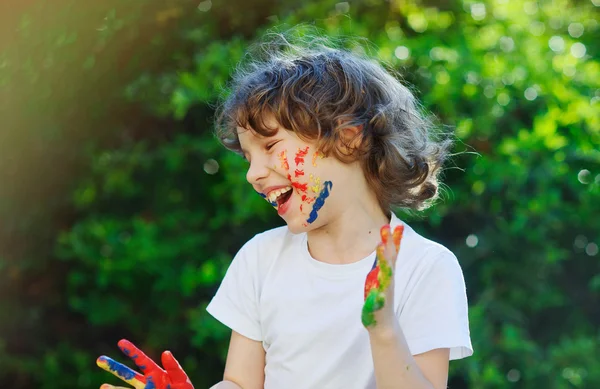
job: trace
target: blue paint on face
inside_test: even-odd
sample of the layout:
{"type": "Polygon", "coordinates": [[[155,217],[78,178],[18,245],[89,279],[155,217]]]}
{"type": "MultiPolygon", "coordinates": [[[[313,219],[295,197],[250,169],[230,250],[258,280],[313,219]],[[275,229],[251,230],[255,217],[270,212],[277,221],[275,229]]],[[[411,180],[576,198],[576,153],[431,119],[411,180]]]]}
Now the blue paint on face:
{"type": "MultiPolygon", "coordinates": [[[[278,206],[277,202],[271,202],[267,200],[273,207],[277,207],[278,206]]],[[[266,195],[262,194],[264,193],[257,192],[262,198],[266,200],[266,195]]]]}
{"type": "Polygon", "coordinates": [[[108,366],[110,371],[113,372],[121,378],[125,380],[130,380],[134,378],[136,374],[136,372],[130,368],[108,357],[101,357],[102,360],[106,362],[108,366]]]}
{"type": "Polygon", "coordinates": [[[329,195],[329,191],[330,191],[332,187],[332,183],[333,182],[329,181],[324,182],[324,187],[315,201],[311,212],[307,221],[309,224],[313,222],[317,219],[318,215],[318,211],[321,209],[324,204],[325,200],[329,195]]]}

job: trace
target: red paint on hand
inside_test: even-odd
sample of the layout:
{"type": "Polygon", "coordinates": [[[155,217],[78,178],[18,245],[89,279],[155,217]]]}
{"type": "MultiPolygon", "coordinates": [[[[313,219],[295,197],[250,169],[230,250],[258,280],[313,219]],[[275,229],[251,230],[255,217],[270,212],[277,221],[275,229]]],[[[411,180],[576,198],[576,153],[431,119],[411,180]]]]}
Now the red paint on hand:
{"type": "Polygon", "coordinates": [[[173,356],[170,351],[163,352],[161,359],[164,369],[162,368],[133,344],[127,340],[123,339],[117,343],[123,353],[131,358],[135,364],[144,375],[140,374],[127,368],[126,377],[120,375],[116,372],[109,369],[103,364],[99,364],[100,367],[110,372],[137,389],[194,389],[192,384],[185,372],[173,356]]]}
{"type": "Polygon", "coordinates": [[[377,262],[378,261],[376,261],[373,268],[368,274],[365,281],[364,290],[364,299],[366,300],[367,296],[372,288],[379,288],[379,282],[378,278],[379,274],[379,266],[377,262]]]}

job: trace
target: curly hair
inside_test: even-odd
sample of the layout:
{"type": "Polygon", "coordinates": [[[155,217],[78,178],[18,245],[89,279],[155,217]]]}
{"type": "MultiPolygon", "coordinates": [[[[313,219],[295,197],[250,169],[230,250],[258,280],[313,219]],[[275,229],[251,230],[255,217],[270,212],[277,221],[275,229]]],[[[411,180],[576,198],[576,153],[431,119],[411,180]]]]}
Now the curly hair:
{"type": "Polygon", "coordinates": [[[295,132],[299,137],[316,141],[318,149],[326,156],[332,155],[344,163],[360,161],[366,180],[376,195],[383,211],[389,213],[393,207],[421,210],[431,205],[438,195],[438,176],[452,144],[451,138],[440,139],[430,119],[423,111],[410,90],[379,63],[363,54],[334,46],[329,39],[313,35],[293,43],[284,34],[272,34],[275,39],[267,39],[253,47],[238,67],[231,81],[228,96],[219,106],[216,122],[217,137],[226,148],[241,153],[236,127],[249,128],[264,136],[272,136],[277,130],[265,125],[265,115],[272,115],[284,128],[295,132]],[[343,130],[349,127],[361,128],[356,138],[345,139],[343,130]]]}

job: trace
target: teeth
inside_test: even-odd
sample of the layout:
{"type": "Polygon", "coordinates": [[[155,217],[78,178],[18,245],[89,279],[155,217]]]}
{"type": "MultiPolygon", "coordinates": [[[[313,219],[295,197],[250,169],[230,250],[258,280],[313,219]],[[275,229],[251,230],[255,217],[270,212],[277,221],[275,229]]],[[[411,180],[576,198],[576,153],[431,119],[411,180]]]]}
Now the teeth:
{"type": "Polygon", "coordinates": [[[278,197],[283,194],[291,190],[293,188],[290,186],[287,187],[271,191],[268,195],[268,199],[271,203],[275,202],[278,197]]]}

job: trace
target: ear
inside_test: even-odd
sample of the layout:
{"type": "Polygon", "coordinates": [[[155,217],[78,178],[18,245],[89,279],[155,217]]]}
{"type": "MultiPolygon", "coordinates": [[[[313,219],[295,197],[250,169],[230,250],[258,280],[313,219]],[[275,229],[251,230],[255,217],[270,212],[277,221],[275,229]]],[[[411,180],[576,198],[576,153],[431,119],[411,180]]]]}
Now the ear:
{"type": "Polygon", "coordinates": [[[338,147],[348,156],[353,154],[360,146],[362,142],[363,138],[363,125],[356,126],[349,126],[341,128],[339,134],[339,143],[338,147]]]}

